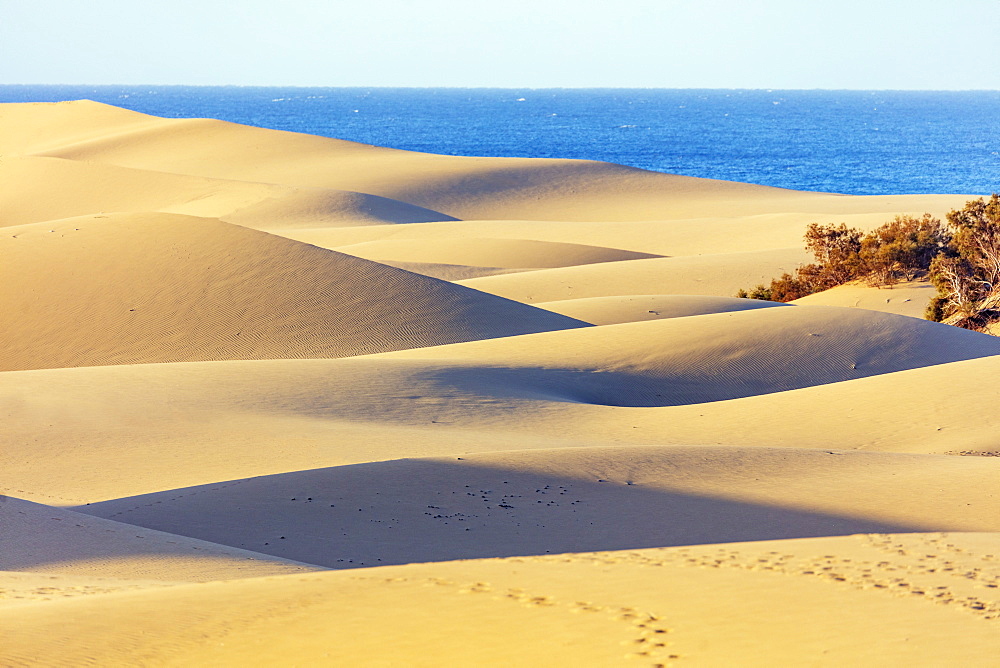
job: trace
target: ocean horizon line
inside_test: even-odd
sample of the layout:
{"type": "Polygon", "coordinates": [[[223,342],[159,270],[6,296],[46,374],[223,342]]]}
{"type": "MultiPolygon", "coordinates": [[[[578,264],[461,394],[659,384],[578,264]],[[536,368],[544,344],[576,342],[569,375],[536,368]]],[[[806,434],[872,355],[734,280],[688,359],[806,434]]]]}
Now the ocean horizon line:
{"type": "Polygon", "coordinates": [[[738,91],[761,92],[803,92],[912,93],[1000,93],[1000,89],[984,88],[958,88],[954,89],[932,88],[835,88],[818,87],[802,88],[768,87],[710,87],[630,86],[496,86],[482,85],[466,86],[444,85],[440,86],[428,85],[423,86],[403,85],[334,85],[312,84],[198,84],[176,83],[2,83],[0,88],[19,87],[99,87],[106,88],[129,87],[196,88],[228,88],[251,89],[283,88],[288,89],[391,90],[507,90],[565,91],[569,90],[592,91],[738,91]]]}

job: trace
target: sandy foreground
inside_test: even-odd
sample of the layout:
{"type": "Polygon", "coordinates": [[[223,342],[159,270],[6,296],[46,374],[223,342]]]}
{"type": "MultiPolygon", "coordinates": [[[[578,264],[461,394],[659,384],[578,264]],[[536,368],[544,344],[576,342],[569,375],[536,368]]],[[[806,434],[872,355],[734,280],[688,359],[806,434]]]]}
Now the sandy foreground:
{"type": "Polygon", "coordinates": [[[681,177],[586,161],[450,157],[414,153],[215,121],[162,119],[88,101],[0,106],[0,665],[705,666],[997,666],[1000,649],[1000,420],[995,409],[1000,339],[921,320],[931,289],[920,282],[880,290],[852,284],[783,305],[731,297],[806,260],[800,236],[811,221],[871,228],[901,213],[942,215],[971,196],[854,197],[681,177]]]}

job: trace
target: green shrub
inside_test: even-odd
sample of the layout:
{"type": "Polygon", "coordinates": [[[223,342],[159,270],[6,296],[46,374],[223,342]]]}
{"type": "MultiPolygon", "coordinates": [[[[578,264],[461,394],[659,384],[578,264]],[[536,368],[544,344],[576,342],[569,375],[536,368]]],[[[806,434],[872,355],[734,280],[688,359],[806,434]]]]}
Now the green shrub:
{"type": "Polygon", "coordinates": [[[920,219],[905,215],[900,216],[867,234],[862,240],[859,254],[863,276],[872,286],[891,285],[901,280],[912,280],[929,269],[934,258],[948,246],[950,236],[939,220],[925,213],[920,219]]]}
{"type": "MultiPolygon", "coordinates": [[[[901,280],[912,280],[919,275],[929,272],[936,257],[948,254],[952,237],[939,220],[925,213],[921,218],[902,215],[866,234],[843,223],[823,225],[815,223],[808,225],[804,238],[806,249],[812,253],[816,262],[798,267],[794,274],[786,273],[771,282],[769,286],[759,285],[751,291],[741,290],[736,295],[742,297],[787,302],[855,280],[863,279],[873,286],[891,285],[901,280]]],[[[1000,261],[1000,237],[996,257],[1000,261]]],[[[996,269],[1000,276],[1000,263],[996,269]]]]}

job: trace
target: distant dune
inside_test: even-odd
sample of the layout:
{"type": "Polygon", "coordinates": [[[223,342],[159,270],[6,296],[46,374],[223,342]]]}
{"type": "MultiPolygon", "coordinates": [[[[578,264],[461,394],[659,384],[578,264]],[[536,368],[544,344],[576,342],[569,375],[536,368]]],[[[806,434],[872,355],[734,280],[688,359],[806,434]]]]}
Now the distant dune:
{"type": "Polygon", "coordinates": [[[1000,446],[993,388],[1000,366],[1000,339],[920,319],[932,289],[920,281],[882,289],[850,284],[783,305],[733,296],[806,261],[801,234],[811,221],[871,228],[898,214],[944,213],[971,198],[964,195],[853,197],[692,178],[579,160],[475,158],[422,154],[203,119],[162,119],[87,101],[0,107],[0,665],[570,665],[701,666],[990,665],[1000,651],[1000,446]]]}
{"type": "Polygon", "coordinates": [[[441,239],[369,242],[340,247],[339,251],[378,261],[389,260],[503,268],[534,268],[563,267],[601,263],[654,258],[656,255],[596,246],[542,241],[482,238],[465,238],[450,241],[441,239]]]}
{"type": "Polygon", "coordinates": [[[721,297],[682,295],[622,295],[616,296],[571,299],[558,301],[535,303],[535,306],[597,325],[619,324],[628,322],[711,314],[780,306],[780,303],[731,297],[721,297]]]}

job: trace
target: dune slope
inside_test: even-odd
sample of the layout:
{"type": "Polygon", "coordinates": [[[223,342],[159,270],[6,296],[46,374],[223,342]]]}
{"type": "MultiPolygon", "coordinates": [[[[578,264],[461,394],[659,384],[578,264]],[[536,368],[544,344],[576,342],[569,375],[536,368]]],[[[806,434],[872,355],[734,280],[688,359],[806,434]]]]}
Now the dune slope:
{"type": "Polygon", "coordinates": [[[98,213],[141,211],[157,211],[218,218],[254,229],[279,229],[306,226],[312,228],[449,221],[454,219],[441,213],[382,197],[360,193],[320,188],[298,188],[274,184],[218,179],[48,157],[14,157],[0,159],[0,177],[6,185],[0,193],[0,206],[5,214],[0,225],[11,226],[98,213]],[[52,183],[58,183],[58,195],[53,197],[52,183]]]}
{"type": "Polygon", "coordinates": [[[0,370],[195,360],[336,357],[584,325],[568,318],[386,266],[209,219],[163,214],[122,214],[21,226],[0,241],[5,259],[0,286],[0,308],[14,316],[3,321],[4,350],[0,355],[0,370]],[[41,277],[31,270],[40,265],[48,268],[41,277]]]}
{"type": "Polygon", "coordinates": [[[771,277],[793,269],[807,259],[803,251],[796,248],[720,255],[697,255],[639,260],[626,263],[612,271],[606,264],[593,264],[547,269],[530,272],[481,277],[458,281],[461,285],[526,303],[534,303],[587,298],[632,295],[680,294],[714,296],[732,296],[741,288],[768,281],[771,277]]]}
{"type": "Polygon", "coordinates": [[[396,354],[389,359],[447,360],[453,369],[442,369],[434,380],[460,389],[495,388],[500,392],[525,393],[550,399],[617,406],[663,406],[718,401],[844,381],[937,364],[1000,354],[1000,340],[994,337],[916,319],[858,309],[807,307],[765,308],[606,326],[584,331],[544,334],[497,342],[478,342],[396,354]]]}
{"type": "Polygon", "coordinates": [[[658,447],[618,447],[466,455],[459,459],[404,460],[291,473],[107,501],[76,508],[79,512],[333,568],[344,568],[489,557],[702,544],[817,536],[916,531],[1000,531],[1000,502],[991,494],[990,483],[1000,472],[1000,459],[897,454],[759,449],[658,447]],[[945,475],[955,486],[942,490],[937,481],[945,475]]]}
{"type": "Polygon", "coordinates": [[[485,666],[544,665],[555,659],[580,665],[765,665],[800,663],[805,656],[815,666],[874,665],[890,661],[904,665],[977,664],[1000,651],[996,630],[998,566],[992,547],[998,534],[871,534],[862,536],[456,562],[253,579],[139,592],[127,592],[0,610],[0,656],[10,663],[29,663],[42,653],[55,663],[123,663],[140,659],[153,665],[269,665],[296,662],[372,666],[398,664],[425,666],[468,662],[485,666]]]}
{"type": "Polygon", "coordinates": [[[482,238],[464,238],[455,241],[441,240],[423,242],[415,240],[371,242],[340,247],[339,251],[377,261],[389,260],[504,268],[542,268],[571,266],[652,258],[656,255],[588,245],[522,240],[482,238]]]}
{"type": "Polygon", "coordinates": [[[535,306],[597,325],[619,324],[629,322],[701,315],[772,307],[783,305],[776,302],[725,297],[685,295],[624,295],[616,296],[584,298],[545,302],[535,302],[535,306]]]}
{"type": "Polygon", "coordinates": [[[0,521],[3,527],[4,547],[0,554],[0,573],[25,572],[73,576],[157,580],[176,582],[198,582],[308,572],[318,568],[251,551],[151,530],[141,531],[133,525],[106,520],[65,509],[30,502],[5,496],[0,506],[0,521]]]}
{"type": "Polygon", "coordinates": [[[996,338],[923,321],[856,309],[786,306],[541,334],[343,359],[205,362],[32,370],[0,374],[0,404],[6,413],[0,456],[6,493],[45,502],[49,494],[64,503],[85,503],[231,479],[412,456],[621,443],[717,444],[929,452],[996,450],[990,395],[979,391],[1000,365],[996,338]],[[104,461],[142,475],[108,478],[104,461]],[[936,386],[966,388],[939,395],[913,389],[936,386]]]}

